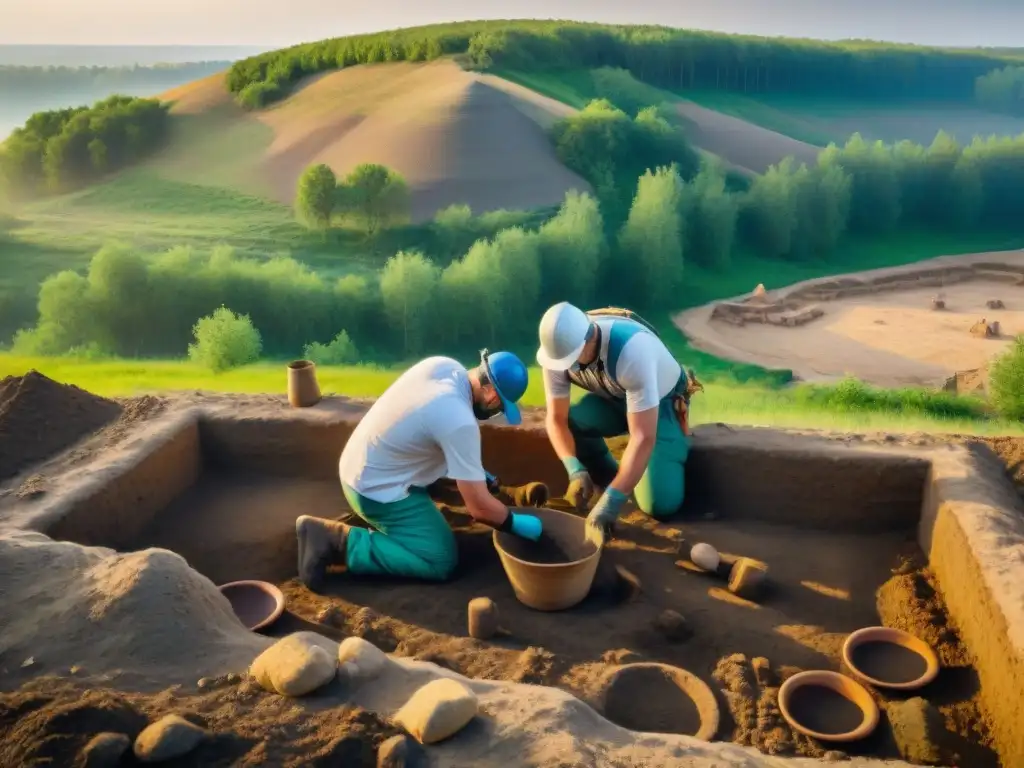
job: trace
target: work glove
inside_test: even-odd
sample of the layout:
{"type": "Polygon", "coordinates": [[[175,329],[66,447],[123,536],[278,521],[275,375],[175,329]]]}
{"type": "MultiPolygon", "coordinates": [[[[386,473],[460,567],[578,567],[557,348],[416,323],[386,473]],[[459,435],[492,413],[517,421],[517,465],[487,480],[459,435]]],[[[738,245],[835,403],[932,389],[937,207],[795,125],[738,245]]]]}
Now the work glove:
{"type": "Polygon", "coordinates": [[[564,497],[569,502],[580,512],[585,510],[594,492],[594,484],[590,475],[582,464],[576,457],[572,456],[562,460],[569,477],[569,484],[564,497]]]}
{"type": "Polygon", "coordinates": [[[543,529],[543,525],[540,518],[533,515],[514,512],[509,509],[509,513],[499,530],[533,541],[537,541],[541,536],[543,529]]]}
{"type": "Polygon", "coordinates": [[[614,488],[608,487],[586,519],[586,539],[600,549],[607,540],[611,536],[613,527],[620,514],[628,496],[614,488]]]}

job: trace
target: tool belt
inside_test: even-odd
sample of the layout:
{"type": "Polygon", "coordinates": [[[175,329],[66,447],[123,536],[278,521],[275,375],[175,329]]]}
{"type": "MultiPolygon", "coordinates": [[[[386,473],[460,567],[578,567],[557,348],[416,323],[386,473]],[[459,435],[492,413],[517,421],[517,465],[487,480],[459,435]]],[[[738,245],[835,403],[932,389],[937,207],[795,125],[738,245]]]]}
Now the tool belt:
{"type": "Polygon", "coordinates": [[[688,413],[690,400],[693,394],[699,391],[704,391],[704,387],[697,379],[693,371],[683,368],[679,381],[670,396],[673,409],[683,434],[687,436],[691,434],[688,421],[688,413]]]}

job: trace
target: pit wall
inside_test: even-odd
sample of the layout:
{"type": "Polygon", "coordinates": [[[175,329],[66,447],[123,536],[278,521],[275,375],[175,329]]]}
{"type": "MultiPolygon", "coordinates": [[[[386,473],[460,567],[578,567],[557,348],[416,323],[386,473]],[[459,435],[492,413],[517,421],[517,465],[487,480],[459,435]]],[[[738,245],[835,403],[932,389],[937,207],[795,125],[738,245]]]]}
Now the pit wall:
{"type": "Polygon", "coordinates": [[[997,749],[1003,766],[1024,766],[1024,507],[1007,482],[998,459],[985,447],[939,451],[934,453],[917,536],[939,583],[949,613],[971,654],[980,680],[982,704],[988,715],[997,749]]]}
{"type": "MultiPolygon", "coordinates": [[[[1024,766],[1024,553],[1024,511],[992,454],[950,446],[934,451],[868,446],[760,429],[738,429],[709,425],[697,429],[686,468],[688,512],[715,511],[727,519],[746,519],[840,531],[914,531],[935,572],[953,622],[975,657],[985,707],[1004,766],[1024,766]]],[[[365,408],[333,398],[312,409],[293,411],[284,403],[262,406],[252,415],[231,406],[191,411],[154,425],[134,448],[76,471],[60,495],[31,503],[16,525],[84,544],[126,549],[144,527],[206,470],[264,471],[268,474],[336,480],[338,455],[365,408]]],[[[540,426],[512,427],[483,425],[484,464],[509,484],[543,480],[557,496],[565,491],[566,475],[540,426]]]]}

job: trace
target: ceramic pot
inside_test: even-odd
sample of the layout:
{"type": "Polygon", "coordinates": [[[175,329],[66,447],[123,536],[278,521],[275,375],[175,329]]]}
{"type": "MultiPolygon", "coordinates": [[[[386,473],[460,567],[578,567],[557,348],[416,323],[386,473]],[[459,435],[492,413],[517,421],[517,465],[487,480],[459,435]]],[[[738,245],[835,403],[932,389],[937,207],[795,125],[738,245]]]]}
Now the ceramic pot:
{"type": "Polygon", "coordinates": [[[307,359],[290,362],[287,367],[288,375],[288,398],[292,408],[309,407],[317,404],[323,398],[317,381],[315,364],[307,359]]]}

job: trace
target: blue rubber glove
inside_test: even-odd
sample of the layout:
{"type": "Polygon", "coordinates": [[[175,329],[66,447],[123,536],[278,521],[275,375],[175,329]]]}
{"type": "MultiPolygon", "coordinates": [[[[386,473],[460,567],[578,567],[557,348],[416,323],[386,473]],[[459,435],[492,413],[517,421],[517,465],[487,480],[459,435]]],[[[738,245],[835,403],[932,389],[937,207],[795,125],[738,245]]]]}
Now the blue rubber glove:
{"type": "Polygon", "coordinates": [[[533,515],[510,512],[511,524],[511,530],[514,535],[533,541],[537,541],[540,537],[543,529],[543,525],[541,519],[533,515]]]}
{"type": "Polygon", "coordinates": [[[564,498],[573,504],[580,513],[584,511],[594,491],[594,484],[589,474],[577,457],[571,456],[561,460],[569,477],[569,484],[564,498]]]}
{"type": "Polygon", "coordinates": [[[586,539],[599,548],[603,546],[606,540],[610,535],[614,524],[618,518],[628,497],[613,487],[608,487],[588,516],[586,526],[586,539]]]}

